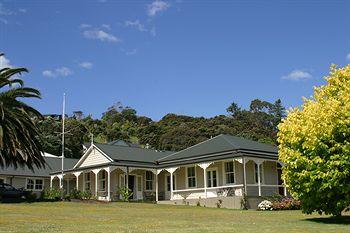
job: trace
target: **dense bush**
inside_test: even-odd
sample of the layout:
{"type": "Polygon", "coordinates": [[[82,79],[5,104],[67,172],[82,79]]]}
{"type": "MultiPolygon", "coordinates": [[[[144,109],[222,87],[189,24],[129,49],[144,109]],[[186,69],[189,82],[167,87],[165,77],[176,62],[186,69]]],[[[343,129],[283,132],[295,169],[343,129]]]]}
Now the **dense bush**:
{"type": "Polygon", "coordinates": [[[62,189],[45,189],[42,194],[42,199],[47,200],[61,200],[63,196],[64,192],[64,190],[62,189]]]}
{"type": "Polygon", "coordinates": [[[69,199],[79,199],[83,200],[83,199],[85,200],[92,199],[92,194],[90,190],[82,191],[76,189],[72,189],[74,190],[71,190],[69,195],[69,199]]]}
{"type": "Polygon", "coordinates": [[[92,194],[90,190],[85,190],[87,191],[81,191],[80,194],[80,199],[84,199],[87,200],[92,199],[93,195],[92,197],[92,194]]]}

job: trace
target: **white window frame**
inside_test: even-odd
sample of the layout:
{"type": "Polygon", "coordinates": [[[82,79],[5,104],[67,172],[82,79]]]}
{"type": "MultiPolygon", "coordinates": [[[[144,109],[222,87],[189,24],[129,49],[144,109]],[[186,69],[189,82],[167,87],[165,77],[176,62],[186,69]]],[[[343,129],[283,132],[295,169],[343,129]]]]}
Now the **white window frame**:
{"type": "Polygon", "coordinates": [[[260,184],[264,184],[265,179],[264,178],[264,168],[263,163],[262,163],[258,165],[258,164],[254,162],[254,180],[255,184],[258,184],[258,179],[257,175],[258,177],[257,170],[257,166],[260,166],[260,184]]]}
{"type": "MultiPolygon", "coordinates": [[[[206,169],[206,172],[209,172],[216,171],[216,181],[217,185],[214,187],[218,187],[220,186],[219,183],[219,174],[218,169],[217,167],[214,167],[206,169]]],[[[207,187],[209,187],[208,180],[208,176],[206,173],[207,183],[207,187]]],[[[211,181],[213,184],[213,179],[211,176],[211,181]]],[[[211,187],[213,187],[212,185],[211,187]]]]}
{"type": "Polygon", "coordinates": [[[106,191],[107,181],[107,174],[105,173],[108,173],[104,170],[101,170],[98,174],[98,182],[99,186],[98,187],[99,191],[103,191],[102,192],[106,191]]]}
{"type": "Polygon", "coordinates": [[[88,173],[84,173],[84,187],[85,191],[87,190],[91,190],[91,172],[86,172],[88,173]],[[86,178],[89,177],[89,179],[86,178]]]}
{"type": "Polygon", "coordinates": [[[188,189],[192,189],[197,188],[198,183],[197,176],[197,170],[195,165],[193,166],[187,166],[185,167],[186,171],[186,188],[188,189]],[[190,168],[194,168],[195,173],[194,176],[190,176],[193,177],[194,177],[195,181],[195,186],[193,187],[189,187],[189,179],[190,177],[188,175],[188,169],[190,168]]]}
{"type": "Polygon", "coordinates": [[[154,179],[154,173],[152,171],[147,171],[146,169],[145,174],[145,191],[153,191],[154,181],[153,183],[154,179]],[[152,179],[147,179],[147,172],[150,172],[148,173],[152,174],[152,179]],[[151,182],[151,189],[148,189],[147,184],[147,182],[151,182]]]}
{"type": "Polygon", "coordinates": [[[223,161],[222,164],[223,180],[224,181],[223,185],[232,185],[236,184],[236,172],[235,172],[236,170],[235,165],[236,167],[236,162],[233,160],[225,160],[227,161],[223,161]],[[226,163],[229,163],[227,162],[232,162],[233,164],[233,172],[229,172],[232,173],[233,173],[234,177],[234,182],[232,183],[228,183],[227,179],[226,178],[226,173],[227,175],[226,168],[226,163]]]}
{"type": "Polygon", "coordinates": [[[32,178],[28,177],[30,178],[26,178],[26,183],[25,188],[26,190],[35,191],[42,191],[44,188],[44,179],[40,178],[32,178]],[[28,188],[28,181],[31,180],[33,181],[33,188],[28,188]],[[39,189],[37,189],[36,186],[38,185],[37,182],[38,181],[40,180],[42,182],[41,186],[43,186],[39,189]]]}
{"type": "MultiPolygon", "coordinates": [[[[168,184],[167,180],[169,176],[169,179],[171,175],[170,174],[166,174],[165,177],[165,190],[166,192],[170,192],[172,190],[168,190],[168,184]]],[[[176,183],[177,179],[176,174],[173,173],[173,190],[176,190],[177,186],[176,183]]],[[[170,184],[169,182],[169,186],[170,188],[170,184]]]]}

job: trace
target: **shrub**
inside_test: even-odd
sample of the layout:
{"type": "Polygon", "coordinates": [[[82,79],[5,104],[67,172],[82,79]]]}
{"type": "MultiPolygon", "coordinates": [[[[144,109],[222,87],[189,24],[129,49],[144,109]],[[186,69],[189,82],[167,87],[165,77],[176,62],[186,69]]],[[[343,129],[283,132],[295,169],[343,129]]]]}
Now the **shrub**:
{"type": "Polygon", "coordinates": [[[43,192],[43,196],[42,194],[43,199],[48,200],[57,200],[55,201],[61,200],[64,193],[64,190],[62,189],[45,189],[43,192]]]}
{"type": "Polygon", "coordinates": [[[272,204],[272,209],[275,210],[299,210],[301,207],[300,201],[292,198],[285,198],[279,201],[273,201],[272,204]]]}
{"type": "Polygon", "coordinates": [[[133,194],[132,190],[126,187],[121,187],[120,189],[119,187],[118,194],[120,194],[122,196],[122,200],[125,201],[129,201],[130,198],[133,194]]]}
{"type": "Polygon", "coordinates": [[[86,191],[81,191],[80,194],[80,199],[84,199],[87,200],[92,199],[92,194],[90,190],[84,190],[86,191]]]}
{"type": "Polygon", "coordinates": [[[76,189],[72,189],[74,190],[71,190],[70,194],[70,198],[73,199],[82,199],[82,192],[76,189]]]}
{"type": "Polygon", "coordinates": [[[258,204],[258,210],[264,210],[262,211],[267,210],[272,210],[273,206],[272,202],[267,200],[265,200],[261,202],[258,204]]]}

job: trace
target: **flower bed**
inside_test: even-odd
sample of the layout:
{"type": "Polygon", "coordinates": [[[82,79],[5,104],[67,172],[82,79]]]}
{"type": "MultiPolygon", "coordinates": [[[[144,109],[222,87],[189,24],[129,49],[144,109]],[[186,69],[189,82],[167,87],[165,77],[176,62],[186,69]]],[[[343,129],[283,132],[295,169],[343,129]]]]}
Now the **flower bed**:
{"type": "Polygon", "coordinates": [[[300,201],[290,197],[278,198],[274,198],[271,198],[271,200],[265,200],[258,204],[258,210],[298,210],[301,208],[301,204],[300,201]]]}

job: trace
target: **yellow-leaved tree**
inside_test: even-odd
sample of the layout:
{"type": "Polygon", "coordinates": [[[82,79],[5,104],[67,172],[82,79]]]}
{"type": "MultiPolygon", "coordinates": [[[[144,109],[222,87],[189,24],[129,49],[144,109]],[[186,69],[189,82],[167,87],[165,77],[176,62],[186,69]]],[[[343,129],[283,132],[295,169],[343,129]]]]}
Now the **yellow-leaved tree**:
{"type": "Polygon", "coordinates": [[[350,65],[342,68],[337,68],[334,64],[331,68],[330,75],[326,78],[327,84],[323,86],[315,88],[314,96],[309,99],[304,99],[302,106],[288,111],[288,116],[280,123],[278,136],[280,160],[284,163],[283,172],[283,176],[288,187],[292,195],[301,201],[303,212],[310,214],[315,211],[319,213],[331,214],[338,216],[350,206],[350,65]]]}

